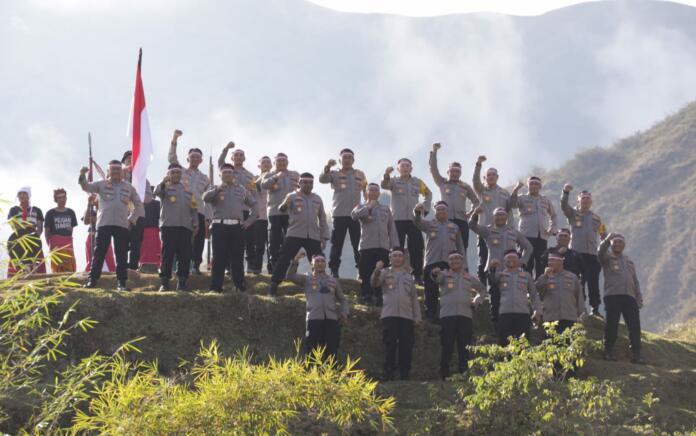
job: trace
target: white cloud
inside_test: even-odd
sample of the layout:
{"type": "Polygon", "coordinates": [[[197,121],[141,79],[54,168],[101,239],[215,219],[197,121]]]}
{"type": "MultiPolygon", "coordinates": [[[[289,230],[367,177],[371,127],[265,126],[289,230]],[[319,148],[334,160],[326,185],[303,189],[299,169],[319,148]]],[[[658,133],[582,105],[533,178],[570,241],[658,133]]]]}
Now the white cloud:
{"type": "Polygon", "coordinates": [[[639,129],[644,129],[695,98],[692,90],[696,89],[696,46],[688,37],[678,30],[664,27],[653,27],[646,31],[645,24],[633,20],[627,10],[627,17],[617,27],[611,40],[595,54],[597,67],[608,77],[600,106],[589,109],[609,135],[615,139],[639,129]]]}
{"type": "MultiPolygon", "coordinates": [[[[526,108],[534,102],[536,92],[528,86],[524,73],[525,68],[520,36],[511,17],[486,15],[478,17],[465,27],[456,21],[442,21],[436,33],[426,32],[415,21],[393,17],[386,18],[383,31],[385,55],[379,67],[381,74],[374,103],[400,151],[404,156],[434,141],[443,141],[442,161],[459,160],[466,168],[473,164],[478,154],[488,154],[490,164],[497,167],[508,182],[539,158],[529,155],[528,124],[526,120],[526,108]]],[[[425,165],[427,156],[421,156],[421,164],[425,165]]]]}

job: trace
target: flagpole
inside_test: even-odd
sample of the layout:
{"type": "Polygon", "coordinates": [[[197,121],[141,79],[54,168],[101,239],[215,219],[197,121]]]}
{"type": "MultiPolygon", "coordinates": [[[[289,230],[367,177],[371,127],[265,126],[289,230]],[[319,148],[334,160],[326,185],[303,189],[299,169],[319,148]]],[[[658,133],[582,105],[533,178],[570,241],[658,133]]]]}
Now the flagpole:
{"type": "MultiPolygon", "coordinates": [[[[90,223],[91,243],[90,247],[91,255],[91,260],[93,263],[96,249],[96,245],[95,241],[96,237],[96,220],[94,207],[94,203],[90,195],[88,199],[88,211],[90,218],[90,223]]],[[[93,168],[94,162],[92,152],[92,145],[91,132],[88,132],[88,140],[89,162],[88,182],[93,182],[93,168]]]]}

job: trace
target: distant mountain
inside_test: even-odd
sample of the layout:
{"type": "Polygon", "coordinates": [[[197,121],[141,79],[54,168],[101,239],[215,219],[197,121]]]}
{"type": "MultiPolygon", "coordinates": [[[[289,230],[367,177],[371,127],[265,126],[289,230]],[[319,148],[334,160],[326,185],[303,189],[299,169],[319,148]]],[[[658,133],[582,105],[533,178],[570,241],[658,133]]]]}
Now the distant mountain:
{"type": "Polygon", "coordinates": [[[557,169],[542,174],[546,194],[559,198],[563,184],[567,182],[574,186],[575,192],[586,189],[593,193],[594,209],[607,223],[608,231],[623,233],[627,238],[626,253],[636,261],[645,300],[642,319],[645,327],[651,330],[661,330],[673,323],[686,321],[696,317],[696,101],[648,130],[619,141],[609,148],[596,148],[580,153],[557,169]]]}

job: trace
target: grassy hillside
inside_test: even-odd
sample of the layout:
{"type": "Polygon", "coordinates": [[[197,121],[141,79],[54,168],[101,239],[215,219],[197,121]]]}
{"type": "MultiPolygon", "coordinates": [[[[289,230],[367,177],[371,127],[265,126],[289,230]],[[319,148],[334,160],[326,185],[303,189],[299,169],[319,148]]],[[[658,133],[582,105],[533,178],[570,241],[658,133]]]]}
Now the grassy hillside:
{"type": "Polygon", "coordinates": [[[696,103],[692,103],[648,130],[619,141],[609,148],[594,148],[580,153],[556,170],[541,173],[544,180],[546,194],[559,199],[563,183],[570,183],[575,187],[570,200],[580,191],[586,189],[593,193],[594,209],[607,223],[608,231],[623,233],[627,238],[626,251],[637,263],[645,300],[643,315],[644,326],[652,331],[660,331],[674,323],[684,322],[696,316],[696,293],[693,288],[696,281],[696,160],[696,103]]]}
{"type": "MultiPolygon", "coordinates": [[[[67,294],[64,305],[80,300],[77,316],[89,316],[99,321],[95,329],[86,334],[79,334],[70,338],[66,346],[71,359],[77,359],[97,350],[107,354],[127,340],[141,336],[147,338],[139,345],[144,353],[137,358],[158,361],[163,374],[175,375],[181,359],[193,359],[201,343],[217,337],[222,352],[229,355],[247,346],[260,361],[270,355],[285,357],[295,355],[294,341],[302,337],[304,330],[304,300],[297,287],[287,282],[281,287],[279,300],[274,302],[264,295],[269,282],[267,275],[250,280],[250,292],[245,294],[227,293],[222,295],[206,292],[155,292],[157,281],[155,275],[145,275],[131,281],[134,291],[130,293],[118,293],[110,290],[115,284],[113,277],[105,277],[101,283],[107,290],[74,290],[67,294]]],[[[617,347],[619,362],[605,362],[593,354],[579,377],[593,376],[621,380],[628,395],[640,397],[649,392],[660,398],[654,412],[658,428],[670,431],[696,428],[696,406],[693,400],[693,388],[696,384],[696,343],[687,340],[693,333],[668,338],[645,333],[645,356],[649,365],[641,366],[629,364],[626,334],[623,328],[617,347]]],[[[428,324],[417,332],[412,380],[381,383],[380,392],[396,397],[397,407],[394,414],[397,427],[401,432],[415,433],[440,432],[444,422],[451,422],[452,406],[457,400],[456,384],[438,381],[439,326],[428,324]]],[[[381,376],[382,346],[378,312],[355,304],[356,281],[344,279],[343,283],[351,297],[353,310],[349,322],[343,329],[341,341],[341,356],[360,357],[359,367],[375,378],[381,376]]],[[[476,315],[475,332],[477,343],[491,341],[492,327],[483,308],[476,315]]],[[[603,325],[597,318],[587,321],[588,334],[593,338],[601,339],[603,325]]],[[[206,288],[208,277],[192,277],[193,288],[206,288]]],[[[626,416],[623,431],[640,432],[640,428],[631,427],[631,416],[626,416]]],[[[466,422],[457,422],[461,431],[471,431],[466,422]]]]}

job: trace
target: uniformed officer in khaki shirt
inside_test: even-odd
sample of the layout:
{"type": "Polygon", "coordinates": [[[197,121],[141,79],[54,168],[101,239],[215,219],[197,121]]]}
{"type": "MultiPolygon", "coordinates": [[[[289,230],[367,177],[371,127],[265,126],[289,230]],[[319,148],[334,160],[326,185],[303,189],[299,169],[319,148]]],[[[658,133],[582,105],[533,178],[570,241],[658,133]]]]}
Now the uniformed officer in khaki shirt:
{"type": "Polygon", "coordinates": [[[135,225],[137,218],[144,215],[144,210],[141,200],[134,187],[123,179],[123,169],[121,161],[113,160],[109,163],[107,180],[88,182],[86,176],[89,169],[84,166],[80,171],[79,184],[85,192],[98,194],[99,206],[96,225],[97,231],[94,254],[89,275],[89,279],[85,287],[95,288],[100,277],[106,253],[112,238],[116,260],[117,290],[128,291],[126,284],[127,280],[127,253],[129,241],[129,227],[135,225]],[[131,201],[134,207],[129,214],[129,205],[131,201]]]}
{"type": "Polygon", "coordinates": [[[330,184],[333,191],[332,212],[333,228],[331,234],[331,248],[329,262],[329,267],[333,276],[338,278],[342,252],[347,232],[349,234],[353,251],[355,267],[358,267],[360,257],[359,253],[360,229],[359,223],[351,218],[351,212],[366,197],[367,179],[363,171],[353,168],[354,160],[354,154],[351,149],[345,148],[340,151],[341,168],[332,170],[336,163],[335,159],[330,159],[319,177],[319,183],[330,184]]]}

